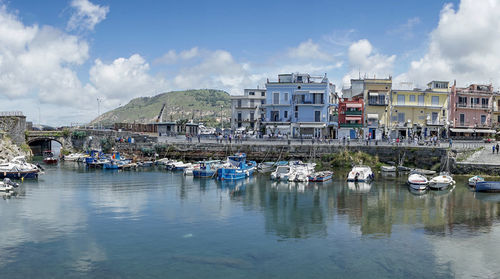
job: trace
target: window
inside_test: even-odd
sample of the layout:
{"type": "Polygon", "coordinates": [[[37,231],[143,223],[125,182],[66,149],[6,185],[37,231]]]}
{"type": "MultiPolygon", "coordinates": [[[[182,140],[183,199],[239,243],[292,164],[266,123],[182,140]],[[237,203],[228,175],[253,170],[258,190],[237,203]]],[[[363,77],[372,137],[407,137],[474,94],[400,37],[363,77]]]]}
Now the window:
{"type": "Polygon", "coordinates": [[[404,105],[405,103],[405,95],[398,95],[397,102],[398,105],[404,105]]]}
{"type": "Polygon", "coordinates": [[[486,115],[481,115],[481,119],[480,117],[481,121],[481,124],[486,124],[486,115]]]}
{"type": "Polygon", "coordinates": [[[471,107],[474,107],[479,106],[479,98],[471,98],[471,107]]]}
{"type": "Polygon", "coordinates": [[[284,117],[285,119],[288,118],[288,111],[284,111],[284,117]]]}
{"type": "Polygon", "coordinates": [[[254,96],[255,94],[255,92],[249,92],[250,97],[251,96],[254,96]]]}
{"type": "Polygon", "coordinates": [[[240,112],[238,112],[237,117],[238,121],[242,121],[242,113],[240,112]]]}
{"type": "Polygon", "coordinates": [[[284,93],[284,101],[287,102],[288,102],[288,93],[286,93],[288,92],[284,93]]]}
{"type": "Polygon", "coordinates": [[[265,96],[265,92],[261,92],[261,96],[264,97],[265,96]]]}
{"type": "Polygon", "coordinates": [[[385,95],[379,95],[379,104],[384,105],[385,103],[385,95]]]}
{"type": "Polygon", "coordinates": [[[279,104],[279,97],[280,93],[278,92],[274,92],[273,95],[273,104],[279,104]]]}
{"type": "Polygon", "coordinates": [[[242,102],[243,101],[239,100],[237,102],[237,107],[241,107],[242,106],[242,102]]]}
{"type": "Polygon", "coordinates": [[[271,111],[271,121],[275,122],[279,121],[279,111],[271,111]]]}
{"type": "Polygon", "coordinates": [[[437,124],[438,120],[438,112],[432,112],[431,118],[432,124],[437,124]]]}
{"type": "Polygon", "coordinates": [[[321,120],[320,121],[321,111],[315,111],[315,122],[320,122],[321,120]]]}
{"type": "Polygon", "coordinates": [[[415,95],[410,95],[410,102],[413,102],[411,103],[415,102],[415,95]]]}
{"type": "Polygon", "coordinates": [[[497,122],[499,122],[500,124],[500,115],[498,115],[497,118],[497,122]]]}
{"type": "Polygon", "coordinates": [[[463,126],[464,126],[465,122],[465,114],[460,114],[459,119],[460,125],[463,126]]]}
{"type": "Polygon", "coordinates": [[[439,106],[439,96],[432,96],[431,102],[432,100],[432,106],[439,106]]]}
{"type": "Polygon", "coordinates": [[[255,105],[254,99],[251,99],[250,102],[250,107],[254,107],[255,105]]]}
{"type": "Polygon", "coordinates": [[[467,107],[467,97],[458,97],[458,107],[467,107]]]}
{"type": "Polygon", "coordinates": [[[482,98],[481,102],[482,106],[482,108],[488,108],[488,104],[489,102],[487,101],[490,101],[486,98],[482,98]]]}
{"type": "Polygon", "coordinates": [[[403,113],[399,112],[398,115],[398,122],[402,124],[403,123],[405,122],[405,113],[403,113]]]}
{"type": "Polygon", "coordinates": [[[264,105],[265,104],[265,100],[261,100],[261,104],[264,105]]]}
{"type": "Polygon", "coordinates": [[[254,112],[250,112],[250,121],[253,122],[254,120],[254,112]]]}
{"type": "Polygon", "coordinates": [[[424,104],[424,95],[419,95],[418,98],[418,105],[423,106],[424,104]]]}

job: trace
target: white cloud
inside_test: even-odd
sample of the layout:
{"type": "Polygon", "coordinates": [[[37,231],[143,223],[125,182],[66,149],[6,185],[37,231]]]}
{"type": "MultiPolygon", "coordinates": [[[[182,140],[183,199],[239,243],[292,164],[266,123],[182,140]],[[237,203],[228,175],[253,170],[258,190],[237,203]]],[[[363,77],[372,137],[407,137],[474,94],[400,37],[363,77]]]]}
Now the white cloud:
{"type": "Polygon", "coordinates": [[[393,29],[387,31],[387,34],[392,35],[398,35],[398,36],[403,38],[404,39],[410,39],[414,37],[414,27],[419,24],[420,24],[421,21],[419,17],[412,17],[407,20],[407,22],[393,29]]]}
{"type": "Polygon", "coordinates": [[[87,0],[73,0],[70,5],[75,10],[70,19],[67,25],[68,30],[76,30],[80,29],[85,30],[85,29],[92,30],[94,29],[95,25],[104,20],[109,10],[109,6],[103,6],[94,4],[87,0]]]}
{"type": "Polygon", "coordinates": [[[109,108],[128,101],[133,97],[142,96],[148,96],[163,92],[166,88],[166,83],[164,79],[160,77],[154,77],[149,74],[150,67],[143,57],[138,54],[134,54],[128,58],[119,58],[108,64],[104,63],[100,59],[96,59],[89,72],[89,79],[90,83],[86,87],[86,93],[91,95],[98,96],[105,99],[104,106],[109,108]]]}
{"type": "Polygon", "coordinates": [[[201,55],[199,50],[198,47],[194,47],[188,50],[184,50],[179,53],[178,53],[174,50],[170,50],[163,55],[163,56],[159,58],[154,61],[154,64],[173,64],[180,61],[181,60],[189,60],[201,55]]]}
{"type": "Polygon", "coordinates": [[[420,85],[432,80],[451,80],[456,79],[459,84],[463,85],[473,82],[486,83],[491,82],[500,83],[500,59],[500,1],[495,0],[483,1],[479,4],[473,0],[462,0],[458,9],[455,10],[452,4],[445,5],[441,11],[437,28],[431,32],[429,46],[427,52],[421,59],[411,62],[408,72],[398,76],[396,80],[405,80],[414,81],[420,85]]]}
{"type": "Polygon", "coordinates": [[[320,49],[320,45],[313,42],[310,38],[306,41],[301,43],[296,47],[288,49],[288,56],[291,58],[319,60],[329,61],[333,60],[333,57],[320,49]]]}
{"type": "Polygon", "coordinates": [[[350,45],[348,53],[350,72],[344,76],[343,81],[346,84],[350,83],[350,79],[354,78],[358,78],[361,73],[362,76],[366,75],[371,77],[375,76],[382,77],[387,77],[392,74],[395,58],[396,60],[396,55],[389,56],[377,53],[373,49],[373,47],[369,41],[365,39],[362,39],[350,45]]]}

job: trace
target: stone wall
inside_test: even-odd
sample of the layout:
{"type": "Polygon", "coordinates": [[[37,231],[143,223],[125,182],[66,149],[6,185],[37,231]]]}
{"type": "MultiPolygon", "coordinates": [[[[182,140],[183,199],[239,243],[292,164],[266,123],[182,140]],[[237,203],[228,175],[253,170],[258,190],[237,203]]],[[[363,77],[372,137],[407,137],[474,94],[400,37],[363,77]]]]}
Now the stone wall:
{"type": "Polygon", "coordinates": [[[16,144],[20,145],[25,143],[26,120],[26,116],[0,116],[0,131],[5,132],[12,140],[16,144]]]}

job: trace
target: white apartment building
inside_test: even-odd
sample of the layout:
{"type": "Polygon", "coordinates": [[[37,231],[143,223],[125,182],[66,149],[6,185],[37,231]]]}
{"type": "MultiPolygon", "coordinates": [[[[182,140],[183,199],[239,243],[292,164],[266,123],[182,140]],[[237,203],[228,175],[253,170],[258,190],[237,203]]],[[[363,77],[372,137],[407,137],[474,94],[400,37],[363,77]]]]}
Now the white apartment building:
{"type": "Polygon", "coordinates": [[[254,130],[256,131],[260,129],[260,125],[265,116],[265,112],[262,105],[266,103],[266,89],[244,89],[244,95],[235,96],[231,96],[231,108],[232,112],[231,121],[231,127],[234,132],[239,128],[244,128],[247,130],[254,130]]]}

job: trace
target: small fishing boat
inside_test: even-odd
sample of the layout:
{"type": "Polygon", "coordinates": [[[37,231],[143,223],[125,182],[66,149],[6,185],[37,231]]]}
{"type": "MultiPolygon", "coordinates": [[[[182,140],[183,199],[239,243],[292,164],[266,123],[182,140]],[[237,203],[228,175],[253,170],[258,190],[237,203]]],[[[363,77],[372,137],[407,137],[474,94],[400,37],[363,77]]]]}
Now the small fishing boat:
{"type": "Polygon", "coordinates": [[[423,175],[428,176],[435,175],[436,173],[436,171],[422,169],[414,168],[415,169],[411,169],[411,173],[414,173],[423,175]]]}
{"type": "Polygon", "coordinates": [[[80,153],[72,153],[68,155],[65,155],[63,158],[64,161],[70,161],[74,162],[75,161],[79,161],[81,157],[82,158],[86,156],[86,154],[80,153]]]}
{"type": "Polygon", "coordinates": [[[418,173],[414,173],[410,174],[407,181],[410,187],[416,190],[426,190],[429,183],[428,179],[425,176],[418,173]]]}
{"type": "Polygon", "coordinates": [[[397,167],[397,170],[401,172],[408,172],[412,170],[411,168],[404,166],[401,165],[397,167]]]}
{"type": "Polygon", "coordinates": [[[294,167],[293,170],[292,174],[289,175],[288,181],[291,182],[307,182],[308,180],[308,178],[311,172],[307,168],[303,167],[294,167]]]}
{"type": "Polygon", "coordinates": [[[54,155],[52,151],[44,151],[43,154],[43,162],[47,164],[57,164],[58,160],[54,155]]]}
{"type": "Polygon", "coordinates": [[[474,176],[468,179],[468,185],[472,187],[475,187],[478,182],[482,182],[485,181],[484,178],[478,175],[477,175],[475,176],[474,176]]]}
{"type": "Polygon", "coordinates": [[[309,182],[323,182],[331,180],[333,176],[333,172],[331,171],[324,171],[320,172],[316,172],[309,176],[308,178],[309,182]]]}
{"type": "Polygon", "coordinates": [[[238,180],[252,175],[257,166],[256,162],[252,161],[246,162],[246,153],[239,153],[228,157],[227,161],[230,165],[228,166],[217,169],[217,178],[220,180],[238,180]]]}
{"type": "Polygon", "coordinates": [[[191,165],[187,167],[183,170],[183,174],[186,176],[194,176],[194,170],[200,167],[200,166],[199,162],[198,164],[189,164],[191,165]]]}
{"type": "Polygon", "coordinates": [[[437,190],[440,190],[445,189],[450,186],[454,184],[455,184],[455,182],[451,176],[447,173],[440,173],[440,175],[433,177],[429,182],[429,188],[437,190]]]}
{"type": "Polygon", "coordinates": [[[16,188],[19,187],[19,184],[11,181],[9,178],[4,178],[3,181],[0,182],[0,192],[8,192],[12,191],[16,188]]]}
{"type": "Polygon", "coordinates": [[[394,166],[381,166],[381,171],[384,172],[396,172],[397,168],[394,166]]]}
{"type": "Polygon", "coordinates": [[[178,163],[174,164],[171,170],[174,171],[183,171],[187,168],[191,167],[192,165],[191,163],[177,162],[178,163]]]}
{"type": "Polygon", "coordinates": [[[495,193],[496,192],[500,192],[500,181],[482,181],[476,183],[475,190],[477,192],[491,192],[495,193]]]}
{"type": "Polygon", "coordinates": [[[211,178],[215,175],[218,168],[221,167],[220,161],[216,160],[211,160],[213,161],[203,161],[199,163],[199,168],[195,168],[193,171],[193,175],[194,177],[203,178],[211,178]]]}
{"type": "Polygon", "coordinates": [[[263,173],[268,173],[273,171],[277,166],[281,166],[288,165],[288,161],[280,161],[276,162],[267,162],[259,163],[257,167],[257,171],[263,173]]]}
{"type": "Polygon", "coordinates": [[[366,182],[371,181],[374,177],[374,175],[370,167],[361,165],[357,166],[354,166],[350,172],[349,173],[347,179],[347,181],[356,182],[366,182]]]}
{"type": "Polygon", "coordinates": [[[287,181],[291,173],[291,168],[292,167],[284,165],[286,166],[278,166],[275,171],[271,173],[271,179],[274,180],[280,180],[287,181]]]}
{"type": "Polygon", "coordinates": [[[151,167],[153,166],[153,162],[151,161],[143,161],[138,163],[138,167],[151,167]]]}

